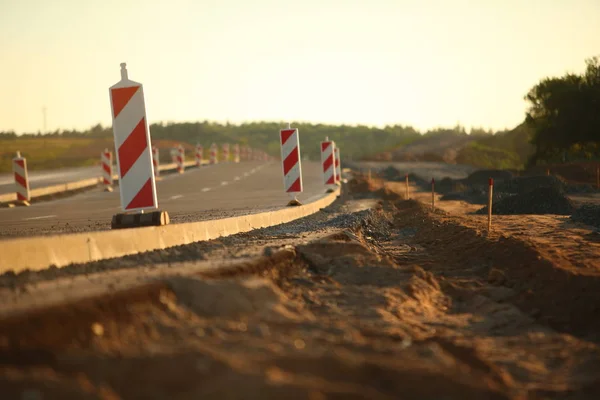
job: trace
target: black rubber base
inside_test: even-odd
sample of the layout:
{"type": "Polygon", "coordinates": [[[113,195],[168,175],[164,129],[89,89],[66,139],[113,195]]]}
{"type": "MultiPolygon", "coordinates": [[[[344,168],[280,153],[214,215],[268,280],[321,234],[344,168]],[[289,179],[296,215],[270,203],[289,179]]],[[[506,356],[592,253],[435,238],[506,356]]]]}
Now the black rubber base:
{"type": "Polygon", "coordinates": [[[293,199],[295,200],[292,200],[286,205],[291,206],[300,206],[303,204],[298,201],[299,200],[293,199]]]}
{"type": "Polygon", "coordinates": [[[168,212],[164,211],[153,211],[153,212],[130,214],[117,214],[113,216],[111,224],[111,229],[119,229],[140,227],[153,226],[161,226],[169,224],[170,221],[168,212]]]}

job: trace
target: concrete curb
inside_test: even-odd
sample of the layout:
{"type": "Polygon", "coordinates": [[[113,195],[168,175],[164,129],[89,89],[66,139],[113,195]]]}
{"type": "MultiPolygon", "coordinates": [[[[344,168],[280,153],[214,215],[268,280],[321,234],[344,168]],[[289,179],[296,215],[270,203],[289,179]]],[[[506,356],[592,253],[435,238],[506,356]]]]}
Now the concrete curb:
{"type": "MultiPolygon", "coordinates": [[[[39,198],[83,189],[98,186],[101,182],[101,177],[93,178],[44,187],[30,190],[30,195],[32,200],[39,198]]],[[[13,202],[17,201],[15,193],[11,193],[0,195],[0,204],[13,202]]],[[[159,172],[169,172],[176,171],[177,167],[175,163],[171,164],[167,164],[159,166],[159,172]]],[[[195,167],[195,161],[190,161],[185,163],[186,169],[189,168],[195,167]]],[[[118,180],[118,175],[114,175],[113,179],[117,184],[118,180]]],[[[208,161],[203,161],[203,165],[207,165],[208,161]]]]}
{"type": "Polygon", "coordinates": [[[74,263],[83,263],[118,257],[223,237],[260,228],[278,225],[311,215],[332,204],[340,193],[339,189],[332,193],[325,194],[316,201],[302,206],[290,207],[274,211],[221,219],[163,226],[95,232],[23,238],[0,241],[0,273],[11,271],[16,273],[25,270],[39,270],[52,266],[61,267],[74,263]]]}

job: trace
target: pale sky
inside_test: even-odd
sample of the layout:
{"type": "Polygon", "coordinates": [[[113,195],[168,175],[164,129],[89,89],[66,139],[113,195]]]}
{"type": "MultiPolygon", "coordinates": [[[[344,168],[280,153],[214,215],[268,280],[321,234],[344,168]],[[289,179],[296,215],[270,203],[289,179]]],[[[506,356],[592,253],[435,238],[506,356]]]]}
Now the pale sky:
{"type": "Polygon", "coordinates": [[[130,79],[144,83],[148,122],[206,120],[237,123],[260,120],[383,125],[401,123],[423,130],[439,126],[481,126],[496,129],[511,128],[523,120],[526,107],[523,97],[542,77],[584,72],[586,58],[600,54],[600,0],[118,0],[0,0],[0,131],[33,132],[43,129],[42,106],[47,106],[47,129],[86,129],[95,124],[111,125],[108,88],[120,79],[119,64],[126,61],[130,79]]]}

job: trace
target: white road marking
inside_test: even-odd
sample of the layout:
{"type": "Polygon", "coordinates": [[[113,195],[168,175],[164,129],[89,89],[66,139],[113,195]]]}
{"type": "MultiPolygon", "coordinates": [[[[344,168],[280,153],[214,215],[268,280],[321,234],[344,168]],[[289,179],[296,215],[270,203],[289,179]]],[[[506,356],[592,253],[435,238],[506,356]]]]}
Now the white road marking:
{"type": "Polygon", "coordinates": [[[172,196],[168,199],[172,200],[175,200],[183,197],[183,195],[173,195],[175,196],[172,196]]]}
{"type": "Polygon", "coordinates": [[[227,185],[229,183],[226,181],[222,181],[221,184],[223,186],[227,185]]]}
{"type": "Polygon", "coordinates": [[[244,175],[246,177],[248,177],[250,174],[247,172],[245,172],[244,175]]]}
{"type": "Polygon", "coordinates": [[[241,179],[239,178],[241,177],[237,176],[235,178],[234,176],[234,181],[238,181],[241,179]]]}
{"type": "Polygon", "coordinates": [[[211,190],[211,188],[204,188],[200,191],[205,192],[207,192],[211,190]]]}
{"type": "Polygon", "coordinates": [[[33,217],[27,218],[22,219],[26,221],[29,220],[34,220],[47,219],[56,217],[56,215],[48,215],[46,216],[33,217]]]}

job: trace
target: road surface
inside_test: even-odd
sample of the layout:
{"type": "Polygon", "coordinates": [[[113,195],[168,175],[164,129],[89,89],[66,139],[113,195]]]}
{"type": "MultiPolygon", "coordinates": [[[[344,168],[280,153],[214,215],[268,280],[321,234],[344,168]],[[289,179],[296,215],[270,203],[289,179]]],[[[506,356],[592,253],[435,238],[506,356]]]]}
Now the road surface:
{"type": "MultiPolygon", "coordinates": [[[[277,162],[245,162],[237,164],[233,163],[221,164],[188,170],[183,175],[173,174],[164,176],[157,184],[157,189],[160,209],[169,212],[171,223],[177,223],[219,218],[279,209],[285,207],[290,198],[284,191],[281,165],[277,162]]],[[[8,239],[9,237],[78,232],[110,229],[110,223],[113,215],[120,212],[119,191],[117,186],[112,194],[97,189],[67,198],[46,202],[35,203],[28,207],[5,208],[0,210],[0,239],[8,239]]],[[[307,202],[313,201],[325,192],[320,171],[320,164],[313,162],[303,162],[303,171],[304,193],[297,197],[300,201],[307,202]]]]}
{"type": "MultiPolygon", "coordinates": [[[[31,171],[27,174],[29,175],[30,189],[33,189],[76,181],[88,179],[101,176],[101,171],[100,166],[95,166],[91,167],[83,167],[59,169],[47,171],[31,171]]],[[[15,190],[13,173],[4,173],[0,175],[0,194],[14,193],[15,190]]]]}

